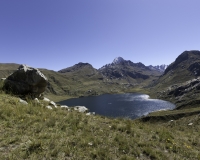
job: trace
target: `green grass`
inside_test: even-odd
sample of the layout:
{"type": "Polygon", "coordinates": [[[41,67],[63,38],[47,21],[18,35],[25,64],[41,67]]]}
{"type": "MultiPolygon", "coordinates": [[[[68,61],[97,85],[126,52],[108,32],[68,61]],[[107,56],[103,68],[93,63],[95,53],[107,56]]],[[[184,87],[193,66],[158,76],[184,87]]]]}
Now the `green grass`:
{"type": "Polygon", "coordinates": [[[15,160],[20,159],[59,159],[63,160],[68,159],[80,160],[84,159],[88,160],[99,159],[131,160],[136,159],[161,159],[200,159],[200,153],[199,149],[200,145],[200,136],[199,132],[200,126],[200,116],[198,115],[180,119],[172,122],[156,123],[144,122],[140,120],[131,120],[119,118],[117,119],[110,118],[97,115],[93,116],[87,116],[83,113],[79,113],[72,110],[71,111],[63,110],[59,108],[51,110],[45,108],[45,105],[33,103],[30,99],[29,101],[29,105],[22,105],[18,102],[18,98],[7,94],[0,90],[0,154],[1,159],[15,160]],[[188,123],[193,123],[193,126],[188,126],[188,123]]]}

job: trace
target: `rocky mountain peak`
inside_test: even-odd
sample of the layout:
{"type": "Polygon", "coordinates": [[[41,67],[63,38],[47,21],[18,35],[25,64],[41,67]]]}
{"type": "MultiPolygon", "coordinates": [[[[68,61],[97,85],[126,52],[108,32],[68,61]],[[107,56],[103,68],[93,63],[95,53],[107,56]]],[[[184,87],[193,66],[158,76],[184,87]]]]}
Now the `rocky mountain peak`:
{"type": "Polygon", "coordinates": [[[119,63],[126,61],[121,57],[116,57],[113,61],[112,63],[115,64],[121,64],[119,63]]]}
{"type": "Polygon", "coordinates": [[[182,66],[180,67],[185,68],[185,66],[189,65],[195,62],[195,61],[199,61],[200,57],[200,51],[196,50],[192,50],[190,51],[185,51],[177,57],[175,61],[169,65],[170,66],[166,69],[164,74],[167,74],[170,70],[174,70],[175,69],[179,66],[179,67],[182,66]]]}
{"type": "Polygon", "coordinates": [[[164,72],[168,66],[169,65],[161,64],[163,65],[151,66],[153,65],[147,66],[152,70],[156,70],[160,72],[164,72]]]}

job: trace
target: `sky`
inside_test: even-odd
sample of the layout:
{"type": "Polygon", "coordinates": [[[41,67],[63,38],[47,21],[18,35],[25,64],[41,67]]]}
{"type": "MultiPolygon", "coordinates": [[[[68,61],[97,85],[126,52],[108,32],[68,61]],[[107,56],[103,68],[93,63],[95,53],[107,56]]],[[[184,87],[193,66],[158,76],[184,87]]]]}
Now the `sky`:
{"type": "Polygon", "coordinates": [[[45,68],[57,71],[61,69],[69,67],[80,62],[89,63],[97,69],[106,64],[111,63],[117,57],[122,57],[126,60],[130,60],[135,63],[140,62],[146,65],[150,65],[171,64],[184,50],[200,50],[200,0],[104,0],[0,0],[0,63],[11,63],[26,64],[33,67],[40,68],[45,68]]]}

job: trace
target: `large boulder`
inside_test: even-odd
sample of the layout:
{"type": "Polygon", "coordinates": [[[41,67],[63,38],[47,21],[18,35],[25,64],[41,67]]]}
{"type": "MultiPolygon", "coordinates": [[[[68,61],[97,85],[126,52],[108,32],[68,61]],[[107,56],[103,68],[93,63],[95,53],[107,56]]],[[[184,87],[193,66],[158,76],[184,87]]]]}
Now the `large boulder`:
{"type": "Polygon", "coordinates": [[[18,69],[12,74],[8,77],[6,79],[4,85],[4,89],[10,91],[14,94],[25,95],[29,94],[35,97],[39,97],[39,95],[45,91],[48,81],[47,79],[38,69],[30,67],[26,65],[20,65],[18,69]]]}

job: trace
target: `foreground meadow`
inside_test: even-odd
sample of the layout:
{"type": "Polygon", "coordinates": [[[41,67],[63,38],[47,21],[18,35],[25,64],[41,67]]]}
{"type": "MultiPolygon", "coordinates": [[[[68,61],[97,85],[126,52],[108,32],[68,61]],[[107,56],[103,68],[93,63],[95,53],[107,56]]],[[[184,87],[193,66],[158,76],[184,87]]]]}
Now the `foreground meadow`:
{"type": "Polygon", "coordinates": [[[55,159],[59,159],[63,160],[68,159],[78,160],[85,159],[113,159],[117,160],[150,159],[200,159],[200,131],[200,115],[198,115],[182,118],[178,120],[162,122],[144,122],[141,120],[131,120],[119,118],[117,119],[110,118],[97,115],[87,116],[83,113],[79,113],[71,109],[70,111],[59,108],[51,110],[46,108],[44,104],[35,103],[30,100],[28,105],[24,105],[18,102],[19,98],[6,94],[1,90],[0,97],[0,159],[55,159]]]}

